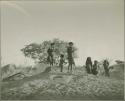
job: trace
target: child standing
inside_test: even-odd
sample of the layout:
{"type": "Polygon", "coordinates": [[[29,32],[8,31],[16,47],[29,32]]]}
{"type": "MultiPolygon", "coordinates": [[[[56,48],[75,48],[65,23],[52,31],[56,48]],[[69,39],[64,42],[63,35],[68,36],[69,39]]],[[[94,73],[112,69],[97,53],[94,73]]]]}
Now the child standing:
{"type": "Polygon", "coordinates": [[[62,53],[60,56],[60,64],[59,62],[60,71],[63,72],[63,64],[66,63],[64,57],[64,55],[62,53]]]}

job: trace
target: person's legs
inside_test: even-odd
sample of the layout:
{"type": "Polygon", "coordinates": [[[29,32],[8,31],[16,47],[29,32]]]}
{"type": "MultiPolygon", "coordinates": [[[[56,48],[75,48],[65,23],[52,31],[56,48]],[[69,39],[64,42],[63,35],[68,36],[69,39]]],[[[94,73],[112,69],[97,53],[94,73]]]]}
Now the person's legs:
{"type": "Polygon", "coordinates": [[[73,57],[71,57],[70,61],[71,69],[70,67],[70,72],[72,72],[72,70],[74,62],[73,57]]]}
{"type": "Polygon", "coordinates": [[[70,64],[69,62],[68,69],[68,73],[70,69],[70,64]]]}
{"type": "Polygon", "coordinates": [[[107,76],[107,73],[105,68],[105,76],[107,76]]]}
{"type": "Polygon", "coordinates": [[[90,75],[90,66],[88,66],[88,72],[90,75]]]}
{"type": "Polygon", "coordinates": [[[95,69],[95,75],[99,74],[98,73],[97,69],[96,71],[95,69]]]}
{"type": "Polygon", "coordinates": [[[92,67],[93,66],[89,65],[89,72],[91,75],[92,71],[92,67]]]}
{"type": "Polygon", "coordinates": [[[51,64],[53,67],[54,61],[53,56],[51,56],[51,64]]]}
{"type": "Polygon", "coordinates": [[[72,63],[71,65],[70,72],[72,72],[72,63]]]}
{"type": "Polygon", "coordinates": [[[107,76],[109,77],[110,76],[109,71],[108,69],[107,71],[107,76]]]}
{"type": "Polygon", "coordinates": [[[53,63],[53,58],[54,57],[50,56],[50,65],[52,71],[53,63]]]}
{"type": "Polygon", "coordinates": [[[105,76],[108,76],[108,72],[109,71],[105,70],[105,76]]]}
{"type": "Polygon", "coordinates": [[[91,69],[91,73],[94,74],[95,74],[95,70],[93,69],[91,69]]]}
{"type": "Polygon", "coordinates": [[[68,57],[68,73],[70,69],[70,59],[68,57]]]}
{"type": "Polygon", "coordinates": [[[86,66],[86,71],[88,74],[88,66],[86,66]]]}
{"type": "Polygon", "coordinates": [[[63,72],[63,66],[61,66],[61,72],[63,72]]]}
{"type": "Polygon", "coordinates": [[[105,76],[108,76],[109,78],[109,71],[107,67],[105,67],[105,76]]]}

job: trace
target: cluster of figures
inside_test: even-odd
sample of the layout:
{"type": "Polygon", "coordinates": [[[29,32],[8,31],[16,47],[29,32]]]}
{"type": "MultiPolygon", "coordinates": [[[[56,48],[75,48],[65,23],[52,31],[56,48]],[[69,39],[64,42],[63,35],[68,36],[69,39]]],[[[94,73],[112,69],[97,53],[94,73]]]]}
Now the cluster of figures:
{"type": "MultiPolygon", "coordinates": [[[[75,65],[75,63],[73,57],[73,53],[74,51],[73,46],[73,42],[69,42],[68,44],[67,51],[67,55],[68,57],[67,58],[68,62],[68,72],[72,72],[73,65],[75,65]]],[[[47,50],[48,56],[47,60],[50,65],[50,67],[52,67],[54,63],[54,58],[53,54],[54,50],[54,43],[51,43],[50,48],[47,50]]],[[[59,63],[60,71],[63,72],[63,65],[66,63],[67,63],[66,61],[65,63],[65,61],[64,54],[60,54],[60,58],[59,63]]]]}
{"type": "MultiPolygon", "coordinates": [[[[74,51],[73,48],[73,42],[69,42],[68,45],[67,50],[67,54],[68,58],[67,56],[68,64],[68,72],[72,72],[73,66],[75,66],[75,64],[73,56],[74,51]]],[[[98,62],[99,61],[95,60],[93,65],[91,58],[92,57],[87,57],[86,64],[86,70],[88,74],[90,74],[97,75],[98,73],[98,62]]],[[[47,60],[51,68],[53,66],[54,62],[54,58],[53,54],[54,50],[54,43],[51,43],[50,48],[47,50],[48,56],[47,60]]],[[[65,61],[64,54],[60,54],[60,58],[59,63],[60,71],[63,72],[63,66],[66,62],[65,61]]],[[[104,60],[103,65],[105,73],[105,76],[109,76],[109,62],[106,60],[104,60]]]]}
{"type": "MultiPolygon", "coordinates": [[[[94,60],[94,65],[92,62],[91,57],[87,57],[86,64],[86,69],[88,74],[98,75],[96,74],[98,74],[99,66],[98,61],[96,60],[94,60]]],[[[109,74],[109,68],[110,70],[109,65],[109,64],[108,60],[104,60],[103,64],[105,76],[109,76],[107,77],[111,76],[109,74]]]]}

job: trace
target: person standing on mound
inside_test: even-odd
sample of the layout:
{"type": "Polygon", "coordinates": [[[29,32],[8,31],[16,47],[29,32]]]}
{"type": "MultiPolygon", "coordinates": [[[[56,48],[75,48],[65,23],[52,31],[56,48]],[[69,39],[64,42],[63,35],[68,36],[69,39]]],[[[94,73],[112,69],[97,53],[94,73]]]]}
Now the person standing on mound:
{"type": "Polygon", "coordinates": [[[54,53],[54,43],[51,43],[51,45],[49,49],[47,51],[48,55],[47,60],[50,65],[50,67],[52,67],[54,62],[53,51],[54,53]]]}
{"type": "Polygon", "coordinates": [[[109,71],[109,64],[108,60],[104,60],[103,64],[105,72],[105,76],[109,77],[110,76],[109,71]]]}
{"type": "Polygon", "coordinates": [[[72,68],[75,62],[74,63],[73,54],[74,53],[73,46],[73,42],[69,42],[68,46],[69,45],[67,48],[68,61],[68,72],[72,72],[72,68]]]}
{"type": "Polygon", "coordinates": [[[94,64],[92,68],[92,74],[97,75],[98,73],[97,68],[98,70],[98,61],[96,60],[95,59],[94,64]]]}
{"type": "Polygon", "coordinates": [[[88,74],[91,74],[92,73],[91,69],[92,71],[92,64],[91,57],[87,57],[86,64],[86,69],[88,74]]]}

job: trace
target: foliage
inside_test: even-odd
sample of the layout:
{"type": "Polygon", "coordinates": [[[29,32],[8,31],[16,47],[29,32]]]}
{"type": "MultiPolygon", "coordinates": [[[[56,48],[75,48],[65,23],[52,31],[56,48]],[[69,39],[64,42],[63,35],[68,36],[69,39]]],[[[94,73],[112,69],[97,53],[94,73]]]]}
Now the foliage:
{"type": "MultiPolygon", "coordinates": [[[[28,57],[32,59],[36,62],[42,62],[46,63],[48,54],[47,53],[48,48],[49,48],[51,43],[54,43],[54,58],[55,60],[59,59],[60,54],[64,54],[65,58],[67,57],[67,52],[66,52],[68,44],[69,43],[58,39],[54,39],[52,40],[42,42],[44,43],[39,44],[35,43],[30,43],[32,44],[27,45],[22,49],[21,50],[26,58],[27,57],[28,57]]],[[[73,55],[75,59],[77,57],[76,50],[77,52],[77,48],[75,47],[73,47],[75,52],[74,53],[73,55]]]]}
{"type": "Polygon", "coordinates": [[[118,64],[124,64],[124,61],[118,60],[114,61],[118,64]]]}

